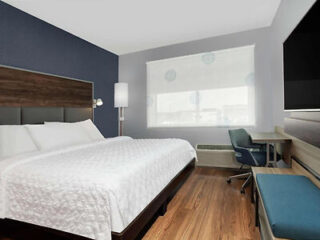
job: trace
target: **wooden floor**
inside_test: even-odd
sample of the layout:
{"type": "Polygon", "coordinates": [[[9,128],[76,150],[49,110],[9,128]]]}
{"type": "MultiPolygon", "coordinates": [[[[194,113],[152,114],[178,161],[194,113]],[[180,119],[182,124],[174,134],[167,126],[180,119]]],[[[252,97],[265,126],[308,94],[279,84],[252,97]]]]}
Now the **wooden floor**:
{"type": "Polygon", "coordinates": [[[243,182],[242,180],[234,180],[230,185],[226,183],[226,177],[235,173],[231,171],[209,168],[197,168],[182,187],[168,206],[168,210],[164,216],[159,217],[142,240],[239,240],[246,239],[259,240],[259,230],[255,227],[254,216],[254,207],[250,200],[250,187],[248,187],[245,195],[240,193],[240,187],[243,182]]]}
{"type": "MultiPolygon", "coordinates": [[[[209,168],[196,168],[196,169],[169,204],[168,209],[165,215],[158,218],[151,228],[144,237],[143,240],[250,240],[260,240],[258,229],[254,225],[254,208],[250,201],[250,187],[245,195],[240,194],[240,187],[243,181],[237,179],[230,185],[226,183],[226,177],[235,173],[231,171],[209,168]]],[[[25,240],[27,239],[60,240],[63,238],[41,231],[34,231],[24,227],[17,229],[0,229],[0,240],[25,240]]]]}

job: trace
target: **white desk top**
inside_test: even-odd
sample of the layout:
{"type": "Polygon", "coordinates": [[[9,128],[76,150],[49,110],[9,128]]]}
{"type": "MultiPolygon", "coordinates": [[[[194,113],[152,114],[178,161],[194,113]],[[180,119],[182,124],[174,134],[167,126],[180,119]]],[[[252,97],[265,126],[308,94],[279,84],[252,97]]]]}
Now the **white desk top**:
{"type": "Polygon", "coordinates": [[[291,141],[291,139],[281,134],[273,132],[254,132],[250,133],[251,138],[253,142],[258,143],[278,143],[291,141]]]}

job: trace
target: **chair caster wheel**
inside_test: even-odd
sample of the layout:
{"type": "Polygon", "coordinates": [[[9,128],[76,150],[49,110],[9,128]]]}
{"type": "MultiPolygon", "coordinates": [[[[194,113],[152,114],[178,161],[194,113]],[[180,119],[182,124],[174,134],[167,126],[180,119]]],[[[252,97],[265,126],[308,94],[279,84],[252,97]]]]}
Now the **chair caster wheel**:
{"type": "Polygon", "coordinates": [[[245,194],[245,190],[243,189],[241,189],[240,192],[241,194],[245,194]]]}
{"type": "Polygon", "coordinates": [[[227,183],[230,184],[231,183],[231,179],[227,179],[227,183]]]}

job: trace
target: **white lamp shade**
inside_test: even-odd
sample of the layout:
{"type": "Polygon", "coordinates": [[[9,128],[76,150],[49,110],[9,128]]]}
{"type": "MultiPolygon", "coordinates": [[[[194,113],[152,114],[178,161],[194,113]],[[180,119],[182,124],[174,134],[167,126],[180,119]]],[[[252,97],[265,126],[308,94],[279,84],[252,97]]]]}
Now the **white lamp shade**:
{"type": "Polygon", "coordinates": [[[119,107],[128,107],[128,84],[126,83],[122,83],[123,82],[119,83],[115,83],[114,88],[114,107],[118,108],[119,107]]]}
{"type": "Polygon", "coordinates": [[[96,101],[96,105],[98,106],[102,106],[103,104],[103,102],[101,98],[98,98],[96,101]]]}

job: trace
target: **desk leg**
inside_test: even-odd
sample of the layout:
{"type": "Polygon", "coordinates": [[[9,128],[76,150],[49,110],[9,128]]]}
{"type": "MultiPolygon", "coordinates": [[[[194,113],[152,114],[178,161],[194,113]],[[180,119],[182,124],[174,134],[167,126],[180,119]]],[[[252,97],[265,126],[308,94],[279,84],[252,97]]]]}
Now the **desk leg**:
{"type": "Polygon", "coordinates": [[[266,155],[266,162],[267,160],[266,165],[266,167],[269,167],[270,161],[270,145],[268,142],[266,146],[267,147],[266,151],[267,149],[266,153],[267,157],[266,155]]]}
{"type": "Polygon", "coordinates": [[[277,154],[276,147],[276,143],[274,143],[274,154],[273,159],[274,167],[277,167],[277,154]]]}

